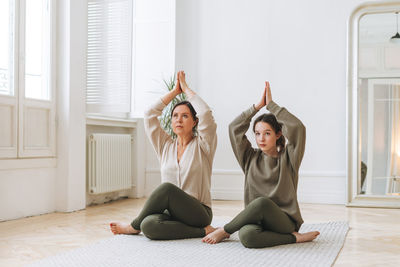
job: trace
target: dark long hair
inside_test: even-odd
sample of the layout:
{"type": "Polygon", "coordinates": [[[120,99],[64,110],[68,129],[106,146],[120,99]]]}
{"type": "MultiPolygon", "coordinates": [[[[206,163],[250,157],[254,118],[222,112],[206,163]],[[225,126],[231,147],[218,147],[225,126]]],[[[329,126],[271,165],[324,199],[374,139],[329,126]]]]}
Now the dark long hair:
{"type": "Polygon", "coordinates": [[[185,105],[189,108],[191,115],[193,119],[196,123],[196,125],[192,128],[193,134],[197,134],[197,127],[199,119],[196,117],[197,113],[192,105],[189,101],[183,100],[185,101],[178,102],[172,109],[171,114],[171,118],[173,115],[173,111],[174,113],[175,108],[181,105],[185,105]]]}
{"type": "MultiPolygon", "coordinates": [[[[258,122],[264,122],[269,124],[276,134],[278,134],[280,132],[282,133],[282,125],[279,123],[274,115],[270,113],[265,113],[256,118],[256,119],[253,124],[253,132],[255,132],[255,127],[258,122]]],[[[281,136],[276,142],[276,145],[279,153],[280,152],[284,150],[286,141],[284,136],[282,134],[281,136]]]]}

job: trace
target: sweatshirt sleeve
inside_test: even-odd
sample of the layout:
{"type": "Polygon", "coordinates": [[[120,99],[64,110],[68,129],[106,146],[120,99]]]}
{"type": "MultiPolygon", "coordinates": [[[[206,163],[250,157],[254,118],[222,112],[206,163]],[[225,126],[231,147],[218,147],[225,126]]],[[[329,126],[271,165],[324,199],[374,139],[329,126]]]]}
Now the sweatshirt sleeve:
{"type": "Polygon", "coordinates": [[[197,114],[199,120],[197,128],[199,138],[200,142],[199,142],[201,147],[205,153],[213,157],[215,153],[217,145],[217,135],[216,133],[217,125],[215,121],[210,108],[204,101],[201,97],[196,94],[188,98],[188,99],[194,108],[197,114]]]}
{"type": "Polygon", "coordinates": [[[306,129],[302,122],[296,117],[284,108],[279,106],[275,102],[271,101],[266,107],[271,113],[275,115],[279,123],[282,124],[282,133],[288,142],[286,146],[291,164],[294,170],[298,172],[304,153],[305,149],[306,135],[306,129]]]}
{"type": "Polygon", "coordinates": [[[244,173],[246,173],[249,161],[255,152],[250,142],[245,135],[250,125],[251,119],[258,111],[254,108],[254,104],[250,108],[243,112],[230,123],[229,128],[229,135],[232,148],[236,158],[244,173]]]}
{"type": "Polygon", "coordinates": [[[145,131],[159,159],[161,157],[164,145],[169,141],[172,141],[172,138],[162,129],[158,118],[162,113],[163,109],[167,106],[159,99],[149,107],[144,113],[144,125],[145,131]]]}

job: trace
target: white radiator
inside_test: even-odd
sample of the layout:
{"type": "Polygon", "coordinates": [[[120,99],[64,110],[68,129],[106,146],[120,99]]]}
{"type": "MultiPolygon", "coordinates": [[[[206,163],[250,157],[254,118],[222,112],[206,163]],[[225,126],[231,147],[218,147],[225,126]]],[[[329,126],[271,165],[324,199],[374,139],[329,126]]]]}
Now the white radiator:
{"type": "Polygon", "coordinates": [[[96,194],[116,191],[131,188],[132,184],[132,136],[128,134],[91,134],[89,140],[88,174],[89,194],[96,194]]]}

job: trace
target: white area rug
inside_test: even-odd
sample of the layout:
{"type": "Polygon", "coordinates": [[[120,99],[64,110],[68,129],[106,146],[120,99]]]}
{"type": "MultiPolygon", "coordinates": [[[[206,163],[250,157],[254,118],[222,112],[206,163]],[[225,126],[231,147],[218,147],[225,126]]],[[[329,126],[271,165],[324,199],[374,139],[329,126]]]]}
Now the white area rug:
{"type": "MultiPolygon", "coordinates": [[[[37,266],[43,267],[66,266],[104,267],[119,266],[225,266],[238,266],[332,266],[343,245],[349,227],[347,222],[327,222],[329,223],[305,224],[301,227],[300,232],[320,231],[320,236],[312,242],[297,244],[293,244],[261,249],[248,249],[242,246],[236,233],[232,235],[230,239],[215,245],[202,244],[201,239],[191,239],[168,241],[152,241],[141,235],[137,236],[117,235],[90,245],[44,259],[28,266],[32,267],[37,266]]],[[[219,223],[214,221],[213,225],[221,226],[226,221],[218,219],[219,223]]]]}

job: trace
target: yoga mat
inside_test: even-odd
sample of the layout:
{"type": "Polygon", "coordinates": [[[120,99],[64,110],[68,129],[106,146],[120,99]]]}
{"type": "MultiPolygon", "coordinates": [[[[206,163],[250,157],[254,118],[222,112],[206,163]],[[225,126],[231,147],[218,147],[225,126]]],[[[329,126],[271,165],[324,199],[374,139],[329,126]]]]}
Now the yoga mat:
{"type": "MultiPolygon", "coordinates": [[[[40,260],[29,265],[29,267],[66,266],[104,267],[109,266],[225,266],[231,267],[236,266],[332,266],[342,247],[349,228],[348,222],[331,222],[310,224],[304,223],[299,232],[320,231],[320,235],[312,242],[285,245],[260,249],[249,249],[242,246],[236,232],[228,239],[218,244],[212,245],[202,243],[200,238],[168,241],[156,241],[150,240],[141,234],[136,236],[122,235],[116,235],[89,245],[40,260]]],[[[230,220],[226,219],[217,219],[213,220],[213,225],[221,226],[230,220]]]]}

